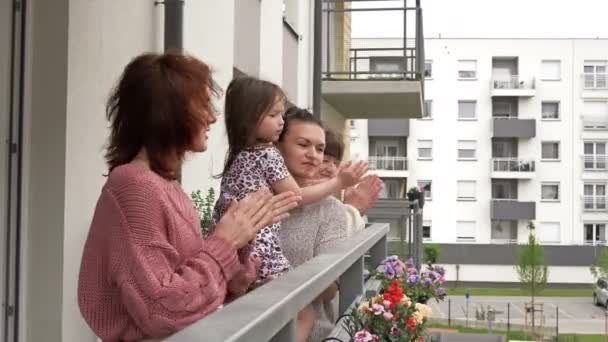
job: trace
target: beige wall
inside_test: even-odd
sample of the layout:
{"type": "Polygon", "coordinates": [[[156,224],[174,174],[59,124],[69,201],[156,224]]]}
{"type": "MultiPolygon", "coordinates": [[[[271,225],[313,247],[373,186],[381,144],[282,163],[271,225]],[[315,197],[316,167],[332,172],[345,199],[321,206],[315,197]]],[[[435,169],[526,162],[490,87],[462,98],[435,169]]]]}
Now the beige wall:
{"type": "Polygon", "coordinates": [[[345,147],[344,156],[344,160],[350,159],[350,127],[347,122],[343,114],[338,111],[324,100],[321,100],[321,119],[326,127],[341,135],[343,139],[345,147]]]}
{"type": "Polygon", "coordinates": [[[106,97],[126,64],[132,57],[143,52],[161,50],[158,14],[163,9],[146,0],[128,1],[37,1],[30,2],[30,45],[28,66],[27,121],[26,131],[28,151],[25,174],[28,200],[26,223],[26,299],[27,341],[95,341],[94,336],[81,317],[77,304],[77,280],[82,250],[96,201],[104,180],[103,146],[107,135],[104,107],[106,97]]]}

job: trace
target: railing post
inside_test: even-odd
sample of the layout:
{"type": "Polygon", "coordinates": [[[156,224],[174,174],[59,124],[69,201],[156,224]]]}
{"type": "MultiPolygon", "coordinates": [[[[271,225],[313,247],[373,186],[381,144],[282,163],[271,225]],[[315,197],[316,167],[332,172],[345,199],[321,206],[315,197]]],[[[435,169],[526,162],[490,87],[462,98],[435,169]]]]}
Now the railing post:
{"type": "Polygon", "coordinates": [[[385,257],[386,259],[387,251],[387,239],[386,235],[380,239],[370,250],[370,259],[371,267],[374,268],[378,266],[382,262],[385,257]]]}
{"type": "Polygon", "coordinates": [[[363,281],[363,271],[364,269],[363,256],[354,263],[347,270],[340,278],[339,307],[339,312],[344,313],[354,301],[357,296],[363,293],[364,282],[363,281]]]}
{"type": "Polygon", "coordinates": [[[286,324],[270,341],[271,342],[291,342],[296,341],[297,336],[296,331],[296,321],[297,320],[293,319],[286,324]]]}

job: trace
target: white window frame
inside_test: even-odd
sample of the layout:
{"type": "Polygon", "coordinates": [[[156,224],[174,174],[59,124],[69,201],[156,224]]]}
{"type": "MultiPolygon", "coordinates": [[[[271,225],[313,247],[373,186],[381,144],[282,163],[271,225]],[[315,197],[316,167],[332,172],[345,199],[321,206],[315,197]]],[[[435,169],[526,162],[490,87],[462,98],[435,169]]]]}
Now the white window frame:
{"type": "Polygon", "coordinates": [[[475,180],[458,180],[457,183],[457,201],[476,201],[477,185],[475,180]],[[466,183],[467,183],[470,187],[472,183],[473,191],[472,196],[461,195],[461,186],[464,186],[466,183]]]}
{"type": "Polygon", "coordinates": [[[588,181],[583,181],[583,211],[605,211],[608,209],[608,205],[607,201],[608,195],[607,191],[608,189],[608,184],[604,181],[598,180],[588,181]],[[586,194],[585,190],[587,186],[592,186],[592,194],[586,194]],[[587,202],[588,197],[591,197],[590,208],[586,205],[590,202],[587,202]],[[602,191],[598,191],[598,188],[602,189],[602,191]],[[603,192],[603,194],[598,194],[599,192],[603,192]]]}
{"type": "Polygon", "coordinates": [[[431,201],[432,199],[432,195],[433,189],[432,184],[432,180],[423,179],[419,179],[417,182],[417,185],[421,192],[424,191],[425,195],[425,200],[427,201],[431,201]],[[428,191],[423,190],[424,184],[429,183],[431,189],[432,190],[428,191]]]}
{"type": "Polygon", "coordinates": [[[604,140],[584,140],[583,143],[583,169],[586,171],[604,171],[608,170],[608,162],[607,158],[608,154],[608,141],[604,140]],[[585,151],[585,147],[588,143],[593,145],[593,153],[588,155],[585,151]],[[599,143],[604,145],[604,154],[598,154],[597,152],[599,143]],[[592,161],[586,162],[589,157],[592,161]],[[588,167],[589,162],[592,167],[588,167]]]}
{"type": "Polygon", "coordinates": [[[550,162],[557,162],[561,161],[561,145],[560,141],[542,141],[541,144],[541,161],[550,162]],[[542,152],[542,146],[546,144],[557,144],[557,151],[558,155],[557,158],[547,158],[543,157],[542,152]]]}
{"type": "Polygon", "coordinates": [[[457,160],[460,161],[476,161],[477,159],[477,140],[458,140],[457,143],[457,160]],[[461,157],[460,152],[463,151],[470,151],[472,150],[473,152],[473,156],[471,157],[461,157]],[[473,148],[469,148],[471,146],[467,146],[465,145],[470,145],[469,144],[473,146],[473,148]]]}
{"type": "Polygon", "coordinates": [[[562,68],[561,67],[561,60],[557,59],[548,59],[546,60],[542,60],[541,63],[541,73],[540,71],[542,81],[561,81],[562,68]],[[545,73],[544,65],[548,64],[551,63],[557,63],[558,65],[558,71],[557,76],[547,76],[545,73]]]}
{"type": "Polygon", "coordinates": [[[475,59],[464,59],[462,60],[458,60],[457,63],[458,70],[457,71],[458,80],[477,80],[477,60],[475,59]],[[468,63],[472,64],[473,68],[468,67],[466,67],[467,62],[468,63]],[[463,74],[462,73],[462,72],[467,73],[471,73],[471,74],[467,76],[463,74]]]}
{"type": "Polygon", "coordinates": [[[417,145],[418,160],[432,160],[433,158],[433,141],[429,139],[422,139],[417,141],[418,147],[417,145]],[[430,151],[430,156],[421,156],[420,151],[422,149],[429,149],[430,151]],[[425,146],[428,142],[429,147],[423,146],[421,146],[424,142],[425,146]]]}
{"type": "Polygon", "coordinates": [[[541,104],[541,120],[546,121],[557,121],[561,120],[561,105],[560,101],[542,101],[541,104]],[[544,105],[548,105],[551,104],[555,104],[557,107],[557,116],[556,118],[550,117],[544,117],[544,113],[543,108],[544,105]]]}
{"type": "Polygon", "coordinates": [[[542,182],[541,185],[541,202],[560,202],[561,200],[561,189],[560,182],[542,182]],[[543,187],[545,187],[546,186],[557,186],[557,199],[549,198],[543,198],[543,187]]]}
{"type": "Polygon", "coordinates": [[[538,230],[537,234],[539,244],[546,244],[548,245],[561,244],[561,224],[558,220],[554,222],[540,222],[538,226],[538,230]],[[548,225],[557,225],[557,230],[558,236],[557,240],[552,239],[550,240],[544,240],[542,236],[541,235],[541,231],[544,225],[545,227],[548,225]]]}
{"type": "Polygon", "coordinates": [[[460,220],[456,222],[456,241],[459,242],[475,242],[476,240],[476,236],[477,230],[476,221],[472,220],[460,220]],[[461,233],[459,230],[461,224],[471,224],[473,227],[473,234],[459,234],[461,233]],[[471,235],[473,236],[468,236],[471,235]]]}
{"type": "Polygon", "coordinates": [[[457,113],[459,122],[460,121],[476,121],[477,119],[477,101],[475,100],[458,100],[458,106],[457,113]],[[472,104],[473,106],[473,116],[471,117],[465,117],[461,116],[462,113],[461,108],[461,104],[472,104]]]}
{"type": "Polygon", "coordinates": [[[425,79],[433,79],[433,60],[432,60],[428,59],[430,60],[425,60],[424,65],[424,71],[425,79]],[[427,76],[427,69],[426,67],[428,63],[430,66],[430,72],[427,76]]]}
{"type": "Polygon", "coordinates": [[[423,111],[422,116],[420,120],[432,120],[433,118],[433,101],[432,99],[428,99],[424,101],[423,107],[423,111]],[[428,114],[428,115],[425,114],[429,113],[428,114]]]}
{"type": "Polygon", "coordinates": [[[606,76],[608,75],[608,60],[585,60],[583,64],[583,89],[592,90],[604,89],[608,89],[608,80],[606,76]],[[594,68],[592,72],[586,72],[584,69],[588,67],[594,68]],[[598,67],[603,67],[605,71],[603,72],[597,72],[598,67]],[[592,85],[588,85],[588,80],[591,80],[592,85]]]}
{"type": "Polygon", "coordinates": [[[606,245],[607,241],[606,237],[606,233],[608,228],[608,222],[586,221],[584,222],[583,223],[583,241],[585,244],[598,245],[606,245]],[[598,232],[600,224],[604,226],[604,234],[605,240],[596,240],[596,236],[598,235],[597,230],[598,232]],[[587,240],[585,236],[586,234],[586,225],[592,225],[592,240],[587,240]]]}

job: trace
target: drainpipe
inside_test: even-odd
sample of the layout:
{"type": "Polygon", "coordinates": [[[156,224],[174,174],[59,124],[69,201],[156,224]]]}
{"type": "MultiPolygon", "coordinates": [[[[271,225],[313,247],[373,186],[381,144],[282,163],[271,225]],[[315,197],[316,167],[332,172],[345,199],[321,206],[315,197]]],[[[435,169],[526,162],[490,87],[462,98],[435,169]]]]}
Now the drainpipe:
{"type": "Polygon", "coordinates": [[[165,0],[160,3],[165,5],[164,14],[164,51],[183,51],[183,24],[184,4],[184,0],[165,0]]]}
{"type": "Polygon", "coordinates": [[[313,114],[315,118],[320,119],[321,95],[322,76],[321,72],[322,64],[322,0],[314,0],[314,31],[313,48],[314,52],[313,56],[313,114]]]}

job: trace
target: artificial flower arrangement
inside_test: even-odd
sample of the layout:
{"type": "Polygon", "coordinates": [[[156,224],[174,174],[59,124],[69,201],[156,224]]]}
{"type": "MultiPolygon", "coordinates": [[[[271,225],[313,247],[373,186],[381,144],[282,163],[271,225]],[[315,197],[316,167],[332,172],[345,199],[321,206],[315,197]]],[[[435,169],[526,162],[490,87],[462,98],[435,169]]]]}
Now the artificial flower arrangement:
{"type": "Polygon", "coordinates": [[[417,269],[414,265],[411,258],[404,262],[396,256],[391,256],[382,261],[381,270],[372,273],[372,277],[381,281],[380,294],[363,301],[354,309],[345,321],[344,326],[354,342],[424,342],[427,335],[426,324],[432,313],[431,308],[425,303],[430,299],[443,300],[447,294],[442,286],[445,281],[445,270],[440,266],[427,265],[427,269],[423,271],[417,269]]]}

